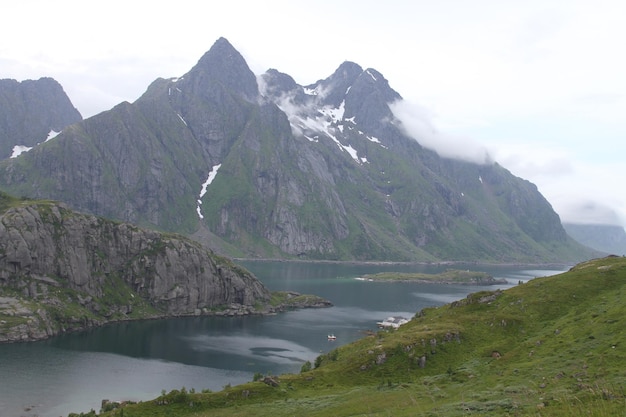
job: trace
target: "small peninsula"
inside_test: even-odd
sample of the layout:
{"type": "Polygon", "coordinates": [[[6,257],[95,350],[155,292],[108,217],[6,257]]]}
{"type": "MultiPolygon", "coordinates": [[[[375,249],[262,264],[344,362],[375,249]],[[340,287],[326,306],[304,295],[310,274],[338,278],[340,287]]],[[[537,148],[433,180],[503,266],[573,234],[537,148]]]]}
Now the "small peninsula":
{"type": "Polygon", "coordinates": [[[320,297],[285,291],[272,293],[250,272],[228,259],[218,255],[196,242],[179,235],[163,233],[74,211],[62,204],[50,201],[19,199],[0,192],[0,343],[42,340],[62,333],[85,330],[119,321],[207,315],[234,316],[257,314],[272,314],[292,309],[327,307],[333,305],[320,297]]]}
{"type": "Polygon", "coordinates": [[[465,270],[449,269],[443,272],[434,274],[420,273],[384,272],[374,274],[368,274],[358,278],[365,281],[388,282],[434,283],[441,284],[483,285],[488,285],[507,284],[506,279],[497,279],[485,272],[465,270]]]}

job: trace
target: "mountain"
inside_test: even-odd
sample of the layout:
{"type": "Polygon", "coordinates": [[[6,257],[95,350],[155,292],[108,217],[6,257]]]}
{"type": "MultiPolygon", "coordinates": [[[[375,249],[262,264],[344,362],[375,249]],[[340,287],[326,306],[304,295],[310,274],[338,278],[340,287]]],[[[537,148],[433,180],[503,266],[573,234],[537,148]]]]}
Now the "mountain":
{"type": "Polygon", "coordinates": [[[447,305],[424,309],[396,330],[382,330],[366,335],[356,342],[341,346],[304,364],[300,374],[278,375],[257,375],[253,381],[212,393],[194,393],[184,389],[174,390],[150,401],[124,405],[122,409],[111,410],[120,404],[113,404],[99,416],[131,415],[135,417],[165,415],[210,417],[215,416],[351,416],[583,416],[600,417],[624,415],[626,393],[623,388],[626,377],[623,370],[626,340],[626,307],[623,302],[626,285],[626,258],[608,257],[579,264],[566,273],[550,277],[538,278],[506,290],[482,291],[447,305]]]}
{"type": "Polygon", "coordinates": [[[67,126],[82,120],[80,113],[72,104],[60,84],[52,78],[41,78],[37,80],[27,80],[20,82],[10,79],[0,79],[0,159],[4,159],[33,147],[60,132],[67,126]]]}
{"type": "Polygon", "coordinates": [[[566,232],[577,241],[584,245],[602,252],[610,254],[622,255],[626,254],[626,232],[624,227],[616,225],[579,224],[570,223],[563,223],[566,232]]]}
{"type": "Polygon", "coordinates": [[[564,261],[590,258],[590,253],[567,236],[551,206],[532,183],[516,177],[496,163],[475,164],[441,157],[407,135],[389,106],[401,98],[378,71],[344,61],[332,75],[308,86],[299,86],[290,76],[271,69],[257,78],[249,69],[244,59],[226,39],[220,38],[182,78],[156,79],[135,103],[123,102],[110,110],[68,127],[59,136],[14,159],[0,162],[0,187],[14,195],[61,200],[75,209],[152,228],[189,235],[230,256],[348,260],[533,262],[564,261]]]}

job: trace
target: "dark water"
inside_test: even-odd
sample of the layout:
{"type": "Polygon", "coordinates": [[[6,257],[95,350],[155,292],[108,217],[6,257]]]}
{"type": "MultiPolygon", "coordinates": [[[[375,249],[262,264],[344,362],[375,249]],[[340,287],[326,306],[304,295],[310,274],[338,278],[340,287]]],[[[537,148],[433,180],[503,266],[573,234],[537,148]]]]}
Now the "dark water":
{"type": "Polygon", "coordinates": [[[437,272],[446,268],[436,266],[378,265],[250,261],[241,263],[254,273],[272,290],[289,290],[320,295],[334,302],[333,308],[295,311],[272,316],[231,318],[204,317],[161,320],[115,324],[83,333],[65,335],[41,342],[24,344],[0,345],[0,416],[29,416],[50,417],[65,416],[70,412],[99,410],[101,399],[122,400],[145,400],[155,398],[164,390],[185,388],[219,390],[227,384],[235,385],[251,380],[254,374],[298,372],[305,361],[313,361],[319,354],[362,337],[363,331],[376,328],[375,322],[392,315],[402,315],[409,318],[422,308],[446,303],[465,297],[468,293],[486,289],[506,288],[535,277],[555,274],[567,268],[535,270],[510,267],[464,267],[488,272],[496,277],[509,279],[509,285],[482,287],[447,285],[366,282],[355,279],[363,274],[394,270],[401,271],[437,272]],[[330,332],[338,337],[334,343],[326,339],[330,332]]]}

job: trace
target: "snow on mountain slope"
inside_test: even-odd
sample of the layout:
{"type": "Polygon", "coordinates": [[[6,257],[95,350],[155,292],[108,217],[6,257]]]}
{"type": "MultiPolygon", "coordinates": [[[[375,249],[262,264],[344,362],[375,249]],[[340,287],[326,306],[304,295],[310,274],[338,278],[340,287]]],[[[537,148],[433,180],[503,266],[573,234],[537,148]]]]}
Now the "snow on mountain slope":
{"type": "MultiPolygon", "coordinates": [[[[308,86],[301,86],[293,83],[288,90],[276,88],[276,73],[267,72],[260,79],[261,94],[275,103],[287,116],[291,125],[293,134],[297,136],[302,136],[313,142],[319,142],[320,137],[326,137],[333,141],[342,152],[346,152],[356,163],[363,164],[368,162],[368,156],[360,154],[350,141],[355,135],[349,137],[348,132],[356,133],[358,138],[370,141],[386,148],[378,137],[366,134],[363,130],[360,130],[355,116],[345,117],[346,111],[346,98],[352,90],[352,85],[337,87],[333,85],[332,78],[320,81],[308,86]],[[345,92],[338,105],[327,98],[332,95],[336,98],[339,89],[345,92]]],[[[371,70],[361,70],[361,74],[367,74],[373,81],[377,81],[371,70]]]]}

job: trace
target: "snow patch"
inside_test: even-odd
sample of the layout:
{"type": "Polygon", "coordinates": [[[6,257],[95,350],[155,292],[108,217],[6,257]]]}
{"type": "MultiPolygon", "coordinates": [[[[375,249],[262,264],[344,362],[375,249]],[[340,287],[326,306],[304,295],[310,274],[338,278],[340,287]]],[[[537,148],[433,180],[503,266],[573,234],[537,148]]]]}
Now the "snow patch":
{"type": "Polygon", "coordinates": [[[200,219],[203,219],[203,215],[201,211],[202,198],[206,193],[208,187],[216,177],[218,171],[222,164],[217,165],[213,166],[211,170],[208,175],[207,179],[202,185],[201,191],[200,191],[198,200],[197,201],[197,207],[196,211],[200,219]]]}
{"type": "MultiPolygon", "coordinates": [[[[343,151],[345,151],[359,164],[367,162],[367,158],[360,158],[356,150],[351,146],[342,144],[336,136],[338,132],[344,133],[343,117],[345,112],[345,100],[338,107],[324,106],[320,108],[316,108],[316,103],[301,105],[295,103],[291,95],[287,94],[277,99],[276,104],[287,116],[294,134],[303,136],[308,140],[312,142],[318,142],[319,136],[314,133],[321,133],[329,138],[343,151]]],[[[314,89],[303,88],[306,94],[323,96],[323,91],[319,91],[319,86],[314,89]]],[[[355,124],[354,117],[348,120],[355,124]]]]}
{"type": "Polygon", "coordinates": [[[319,136],[311,137],[310,137],[306,135],[303,136],[311,142],[315,142],[315,143],[319,142],[318,137],[319,136]]]}
{"type": "Polygon", "coordinates": [[[358,162],[360,162],[357,152],[351,145],[345,146],[341,145],[341,147],[349,153],[352,158],[358,162]]]}
{"type": "Polygon", "coordinates": [[[345,111],[345,99],[338,108],[334,108],[329,106],[326,106],[318,110],[318,112],[325,116],[329,117],[334,122],[339,122],[343,120],[343,116],[345,111]]]}
{"type": "MultiPolygon", "coordinates": [[[[22,153],[30,151],[34,147],[30,147],[22,145],[15,145],[12,150],[12,154],[11,154],[10,158],[15,158],[22,154],[22,153]]],[[[58,132],[52,129],[51,129],[48,134],[44,142],[46,142],[54,138],[60,134],[62,132],[58,132]]],[[[40,143],[36,144],[39,145],[40,143]]]]}
{"type": "Polygon", "coordinates": [[[377,81],[376,77],[368,70],[366,70],[366,73],[375,81],[377,81]]]}
{"type": "Polygon", "coordinates": [[[188,127],[187,123],[181,115],[177,113],[177,115],[186,127],[187,125],[188,127]]]}
{"type": "Polygon", "coordinates": [[[12,154],[11,154],[10,158],[15,158],[17,157],[24,152],[27,152],[33,148],[21,145],[15,145],[12,150],[12,154]]]}
{"type": "Polygon", "coordinates": [[[303,90],[305,94],[314,96],[318,95],[318,92],[317,87],[313,89],[305,87],[303,87],[303,90]]]}
{"type": "Polygon", "coordinates": [[[377,138],[373,136],[367,136],[367,139],[371,141],[372,142],[379,144],[381,144],[380,140],[377,138]]]}
{"type": "Polygon", "coordinates": [[[57,132],[51,129],[47,136],[48,137],[44,140],[47,142],[47,141],[52,139],[62,132],[57,132]]]}
{"type": "Polygon", "coordinates": [[[483,184],[483,180],[481,176],[478,177],[478,178],[481,184],[483,184]]]}
{"type": "Polygon", "coordinates": [[[361,159],[360,159],[356,150],[350,145],[344,145],[333,135],[327,132],[326,131],[326,135],[332,139],[337,145],[340,149],[347,152],[356,162],[361,163],[361,159]]]}

